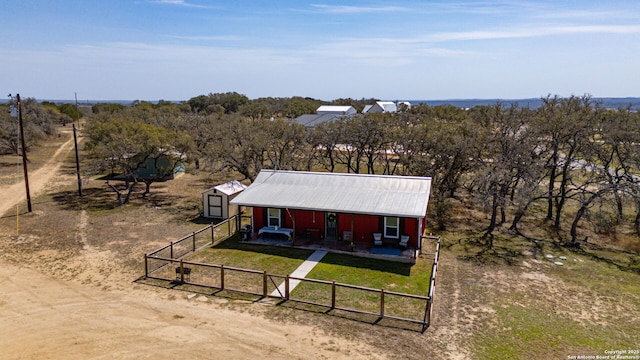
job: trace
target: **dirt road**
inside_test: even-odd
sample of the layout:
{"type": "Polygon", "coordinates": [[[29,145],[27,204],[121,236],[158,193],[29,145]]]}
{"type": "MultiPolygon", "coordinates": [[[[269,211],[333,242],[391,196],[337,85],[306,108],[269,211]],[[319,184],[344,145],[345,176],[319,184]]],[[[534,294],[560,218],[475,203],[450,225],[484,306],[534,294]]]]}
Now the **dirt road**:
{"type": "MultiPolygon", "coordinates": [[[[100,270],[101,264],[115,262],[113,254],[86,246],[72,258],[64,260],[82,265],[82,273],[73,280],[55,278],[30,268],[28,263],[20,265],[0,259],[0,341],[1,357],[7,359],[110,359],[169,358],[238,359],[257,358],[280,359],[324,359],[333,358],[365,359],[386,358],[374,352],[363,343],[332,337],[311,326],[288,324],[247,313],[225,309],[220,304],[225,299],[209,299],[203,296],[189,296],[185,293],[135,284],[131,278],[124,276],[105,276],[100,270]],[[82,280],[100,278],[100,285],[82,280]]],[[[73,149],[73,141],[65,142],[47,164],[29,174],[32,195],[47,190],[47,186],[57,174],[63,161],[73,149]]],[[[1,199],[0,212],[4,214],[25,198],[24,185],[22,183],[0,188],[1,199]]],[[[0,242],[30,242],[29,238],[15,237],[7,228],[0,232],[0,242]]],[[[77,216],[81,219],[87,214],[81,213],[77,216]]]]}
{"type": "MultiPolygon", "coordinates": [[[[30,194],[33,197],[45,189],[46,185],[52,180],[62,165],[62,161],[74,148],[73,138],[70,138],[57,150],[52,158],[43,166],[29,173],[29,180],[30,194]]],[[[0,215],[7,213],[10,209],[15,208],[16,204],[26,200],[26,195],[24,182],[22,181],[1,189],[0,190],[1,197],[0,206],[0,215]]]]}

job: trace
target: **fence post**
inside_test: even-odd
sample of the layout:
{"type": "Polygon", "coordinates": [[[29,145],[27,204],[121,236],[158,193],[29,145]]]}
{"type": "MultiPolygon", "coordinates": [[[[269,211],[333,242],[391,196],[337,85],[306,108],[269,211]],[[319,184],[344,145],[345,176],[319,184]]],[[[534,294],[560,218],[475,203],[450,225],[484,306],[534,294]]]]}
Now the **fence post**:
{"type": "Polygon", "coordinates": [[[227,236],[228,238],[231,234],[231,220],[230,218],[227,222],[227,236]]]}
{"type": "Polygon", "coordinates": [[[332,282],[332,294],[331,305],[331,309],[335,309],[336,303],[336,283],[334,279],[332,282]]]}
{"type": "Polygon", "coordinates": [[[173,241],[171,241],[170,244],[170,258],[173,259],[174,259],[173,253],[174,255],[173,248],[173,241]]]}
{"type": "Polygon", "coordinates": [[[149,277],[148,276],[148,259],[147,254],[144,255],[145,271],[145,278],[149,277]]]}
{"type": "Polygon", "coordinates": [[[423,326],[427,327],[430,325],[431,313],[431,309],[432,305],[431,300],[430,298],[428,301],[427,299],[427,305],[425,309],[425,315],[423,323],[423,326]]]}
{"type": "Polygon", "coordinates": [[[267,287],[268,283],[267,271],[264,271],[263,280],[263,296],[266,297],[267,295],[267,291],[268,291],[267,287]]]}
{"type": "Polygon", "coordinates": [[[181,258],[179,263],[180,269],[180,282],[183,283],[184,283],[184,272],[183,261],[181,258]]]}
{"type": "Polygon", "coordinates": [[[192,232],[193,248],[192,246],[193,250],[191,251],[195,252],[196,248],[196,236],[195,232],[192,232]]]}
{"type": "Polygon", "coordinates": [[[381,291],[380,296],[381,294],[380,303],[380,316],[381,318],[384,317],[384,309],[385,305],[384,294],[384,289],[381,289],[381,291]]]}
{"type": "Polygon", "coordinates": [[[224,282],[224,265],[221,265],[220,269],[221,271],[220,275],[221,277],[221,290],[224,290],[225,285],[224,282]]]}
{"type": "Polygon", "coordinates": [[[285,299],[288,300],[289,300],[289,279],[290,281],[289,276],[290,275],[286,275],[285,280],[285,299]]]}
{"type": "Polygon", "coordinates": [[[214,232],[214,228],[213,224],[210,225],[211,229],[211,244],[214,245],[214,239],[215,237],[214,232]]]}

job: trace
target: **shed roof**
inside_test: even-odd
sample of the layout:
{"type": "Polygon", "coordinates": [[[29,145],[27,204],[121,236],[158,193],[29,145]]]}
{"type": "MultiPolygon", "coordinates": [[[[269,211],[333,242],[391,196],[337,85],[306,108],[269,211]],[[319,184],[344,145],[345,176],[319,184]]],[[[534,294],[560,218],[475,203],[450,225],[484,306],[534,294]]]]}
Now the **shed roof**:
{"type": "Polygon", "coordinates": [[[240,192],[246,189],[248,187],[247,186],[236,180],[232,180],[232,181],[222,184],[216,186],[212,188],[206,190],[201,193],[203,193],[208,192],[213,190],[217,190],[217,191],[225,194],[226,195],[232,195],[236,193],[240,192]]]}
{"type": "Polygon", "coordinates": [[[419,177],[312,172],[262,170],[253,183],[230,203],[247,206],[285,208],[294,209],[327,211],[349,213],[420,218],[425,217],[430,194],[431,178],[419,177]]]}

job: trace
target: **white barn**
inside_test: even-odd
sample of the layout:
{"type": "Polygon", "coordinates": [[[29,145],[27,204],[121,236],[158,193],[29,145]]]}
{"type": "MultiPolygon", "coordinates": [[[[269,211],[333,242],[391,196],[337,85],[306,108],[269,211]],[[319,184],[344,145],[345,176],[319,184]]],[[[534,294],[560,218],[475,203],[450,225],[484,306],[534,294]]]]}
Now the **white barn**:
{"type": "Polygon", "coordinates": [[[240,212],[239,205],[230,204],[230,201],[242,192],[247,186],[238,181],[234,180],[229,182],[215,186],[202,192],[203,210],[203,216],[206,218],[227,219],[236,215],[240,212]]]}
{"type": "Polygon", "coordinates": [[[352,106],[347,106],[327,105],[323,105],[317,108],[316,113],[320,115],[328,114],[345,115],[353,115],[357,113],[357,110],[352,106]]]}

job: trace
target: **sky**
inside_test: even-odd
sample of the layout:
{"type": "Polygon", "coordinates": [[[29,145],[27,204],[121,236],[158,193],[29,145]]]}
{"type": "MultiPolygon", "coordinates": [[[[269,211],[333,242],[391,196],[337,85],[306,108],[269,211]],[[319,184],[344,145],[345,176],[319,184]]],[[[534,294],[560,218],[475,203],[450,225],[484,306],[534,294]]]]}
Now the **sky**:
{"type": "Polygon", "coordinates": [[[41,99],[73,99],[76,93],[79,100],[186,100],[199,95],[235,91],[251,98],[304,96],[328,101],[339,98],[376,98],[384,100],[499,99],[538,98],[549,94],[564,96],[589,94],[595,97],[640,97],[640,0],[585,0],[425,1],[403,0],[340,1],[320,0],[309,1],[119,0],[0,0],[0,91],[41,99]]]}

